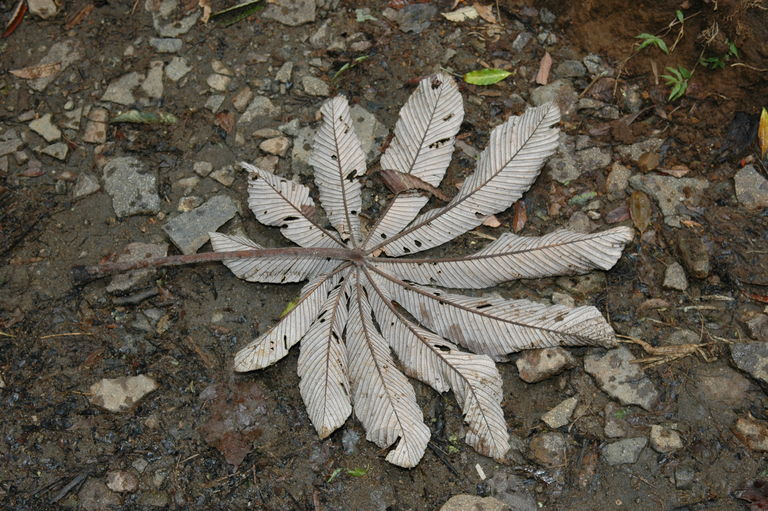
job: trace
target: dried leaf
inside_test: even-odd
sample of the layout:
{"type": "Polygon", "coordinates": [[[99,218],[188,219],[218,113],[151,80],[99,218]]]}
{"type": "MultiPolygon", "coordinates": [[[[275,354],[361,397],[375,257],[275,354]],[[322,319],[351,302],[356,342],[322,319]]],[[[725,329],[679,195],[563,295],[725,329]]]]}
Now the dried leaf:
{"type": "Polygon", "coordinates": [[[24,16],[28,9],[26,0],[18,0],[18,1],[10,18],[1,37],[6,38],[8,37],[16,30],[23,20],[24,16]]]}
{"type": "Polygon", "coordinates": [[[117,115],[110,121],[113,123],[127,123],[150,124],[166,124],[168,125],[175,124],[179,121],[173,114],[161,111],[155,112],[148,112],[136,110],[128,110],[117,115]]]}
{"type": "Polygon", "coordinates": [[[750,483],[747,487],[742,490],[735,492],[736,498],[749,502],[749,511],[763,511],[768,509],[768,481],[757,479],[750,483]]]}
{"type": "Polygon", "coordinates": [[[404,173],[393,169],[381,169],[379,172],[385,184],[393,193],[397,194],[408,191],[417,190],[422,190],[427,192],[441,200],[448,202],[450,199],[442,191],[417,177],[411,174],[404,173]]]}
{"type": "Polygon", "coordinates": [[[95,8],[95,4],[88,4],[79,11],[75,15],[65,26],[65,30],[69,30],[80,24],[95,8]]]}
{"type": "Polygon", "coordinates": [[[540,85],[545,85],[548,83],[548,79],[551,67],[553,62],[551,55],[546,51],[540,62],[539,68],[535,79],[536,83],[540,85]]]}
{"type": "Polygon", "coordinates": [[[230,134],[233,132],[235,124],[235,117],[234,113],[226,110],[217,113],[215,117],[216,119],[215,124],[222,129],[228,134],[230,134]]]}
{"type": "Polygon", "coordinates": [[[689,173],[690,169],[683,165],[677,165],[672,167],[663,169],[657,169],[658,172],[678,178],[682,177],[689,173]]]}
{"type": "Polygon", "coordinates": [[[512,227],[514,232],[518,233],[522,231],[527,221],[527,215],[525,203],[522,201],[516,201],[513,207],[513,214],[512,227]]]}
{"type": "Polygon", "coordinates": [[[487,217],[483,221],[482,225],[489,227],[494,228],[500,227],[502,225],[501,223],[495,215],[491,215],[487,217]]]}
{"type": "Polygon", "coordinates": [[[652,209],[650,200],[644,192],[640,191],[634,191],[631,195],[628,202],[630,215],[635,226],[640,232],[644,232],[648,227],[650,225],[652,213],[652,209]]]}
{"type": "Polygon", "coordinates": [[[61,63],[56,61],[55,63],[32,66],[9,71],[10,73],[19,78],[26,79],[35,79],[52,76],[61,71],[61,63]]]}
{"type": "Polygon", "coordinates": [[[762,109],[758,129],[758,137],[760,144],[761,158],[765,158],[765,157],[768,152],[768,110],[764,107],[762,109]]]}
{"type": "Polygon", "coordinates": [[[211,10],[210,0],[198,0],[198,5],[203,11],[200,21],[205,24],[207,24],[210,18],[212,9],[211,10]]]}
{"type": "Polygon", "coordinates": [[[446,13],[441,13],[443,17],[452,22],[461,22],[478,18],[478,12],[474,7],[470,6],[466,6],[458,9],[454,11],[446,13]]]}
{"type": "Polygon", "coordinates": [[[483,5],[476,3],[472,5],[476,11],[481,18],[485,21],[491,24],[497,24],[497,19],[493,12],[493,7],[490,5],[483,5]]]}
{"type": "Polygon", "coordinates": [[[477,85],[491,85],[499,82],[512,75],[512,72],[501,69],[489,68],[469,72],[464,75],[464,81],[470,84],[477,85]]]}

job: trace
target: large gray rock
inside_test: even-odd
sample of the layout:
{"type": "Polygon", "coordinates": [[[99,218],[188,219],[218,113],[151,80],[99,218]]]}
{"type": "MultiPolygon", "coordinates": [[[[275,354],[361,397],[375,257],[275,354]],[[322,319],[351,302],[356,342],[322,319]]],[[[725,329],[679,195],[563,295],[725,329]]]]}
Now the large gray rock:
{"type": "Polygon", "coordinates": [[[555,102],[558,106],[562,114],[566,115],[573,111],[578,100],[578,96],[571,82],[565,79],[558,79],[546,85],[537,88],[531,91],[531,101],[535,106],[539,106],[549,102],[555,102]]]}
{"type": "Polygon", "coordinates": [[[747,165],[736,173],[734,180],[735,191],[738,201],[748,209],[759,209],[768,207],[768,181],[764,176],[760,175],[753,165],[747,165]]]}
{"type": "Polygon", "coordinates": [[[731,356],[736,366],[762,383],[768,384],[768,342],[752,342],[748,343],[736,343],[730,345],[731,356]]]}
{"type": "Polygon", "coordinates": [[[372,114],[359,105],[355,105],[350,108],[350,114],[355,132],[361,143],[363,151],[367,156],[369,162],[376,156],[382,143],[389,133],[388,129],[372,114]]]}
{"type": "Polygon", "coordinates": [[[151,378],[144,375],[140,375],[132,377],[121,377],[113,379],[103,379],[92,385],[89,390],[90,397],[90,401],[94,404],[112,412],[119,412],[127,410],[133,407],[142,397],[158,388],[157,383],[151,378]]]}
{"type": "Polygon", "coordinates": [[[164,225],[163,229],[183,254],[193,254],[209,240],[209,232],[215,231],[225,223],[235,216],[238,207],[230,197],[223,195],[213,197],[199,207],[174,217],[164,225]]]}
{"type": "Polygon", "coordinates": [[[102,101],[106,101],[124,105],[131,105],[136,101],[132,91],[142,82],[144,77],[140,74],[136,72],[130,72],[114,80],[108,85],[107,89],[102,97],[102,101]]]}
{"type": "Polygon", "coordinates": [[[688,203],[695,205],[702,194],[709,184],[706,180],[691,178],[678,178],[652,174],[646,175],[635,175],[630,178],[631,187],[646,193],[655,199],[664,217],[666,224],[675,227],[681,227],[681,221],[689,217],[680,209],[688,203]]]}
{"type": "Polygon", "coordinates": [[[271,19],[288,26],[296,26],[313,22],[316,16],[316,4],[315,0],[274,0],[268,3],[266,8],[261,15],[262,18],[271,19]]]}
{"type": "Polygon", "coordinates": [[[643,437],[624,439],[604,446],[601,451],[603,458],[607,464],[611,465],[628,464],[636,463],[644,447],[646,446],[648,439],[643,437]]]}
{"type": "Polygon", "coordinates": [[[644,373],[638,364],[631,363],[635,358],[627,348],[620,347],[601,354],[592,355],[585,357],[584,362],[585,370],[594,377],[599,387],[604,391],[626,405],[638,405],[650,411],[659,398],[659,392],[651,381],[644,373]]]}
{"type": "Polygon", "coordinates": [[[113,208],[117,217],[124,217],[139,214],[154,214],[160,211],[160,198],[157,192],[156,177],[141,161],[133,157],[117,157],[107,162],[103,170],[104,188],[112,199],[113,208]]]}

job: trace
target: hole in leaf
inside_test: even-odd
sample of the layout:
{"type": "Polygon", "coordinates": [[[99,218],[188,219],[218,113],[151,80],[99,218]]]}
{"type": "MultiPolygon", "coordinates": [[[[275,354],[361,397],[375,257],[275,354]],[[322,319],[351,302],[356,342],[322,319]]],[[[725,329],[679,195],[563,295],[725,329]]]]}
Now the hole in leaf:
{"type": "Polygon", "coordinates": [[[422,245],[422,244],[419,240],[415,240],[414,243],[416,246],[417,247],[421,247],[422,245]]]}
{"type": "Polygon", "coordinates": [[[443,352],[449,352],[451,351],[450,348],[444,345],[436,344],[438,345],[434,345],[437,349],[443,352]]]}
{"type": "Polygon", "coordinates": [[[294,221],[298,219],[298,217],[294,216],[286,216],[288,217],[284,217],[283,221],[286,222],[294,221]]]}
{"type": "Polygon", "coordinates": [[[432,79],[431,84],[430,84],[432,89],[436,89],[442,85],[442,82],[436,77],[432,79]]]}
{"type": "Polygon", "coordinates": [[[382,232],[380,235],[382,239],[387,239],[387,234],[382,232]]]}
{"type": "Polygon", "coordinates": [[[404,254],[405,253],[409,253],[412,251],[407,247],[403,247],[404,254]]]}
{"type": "Polygon", "coordinates": [[[485,304],[483,304],[476,306],[476,309],[480,310],[488,308],[493,306],[491,305],[493,304],[487,303],[485,304]]]}
{"type": "Polygon", "coordinates": [[[454,117],[454,113],[450,113],[441,120],[446,121],[447,121],[454,117]]]}
{"type": "Polygon", "coordinates": [[[338,158],[336,154],[332,154],[331,157],[331,159],[336,160],[338,160],[338,158]]]}

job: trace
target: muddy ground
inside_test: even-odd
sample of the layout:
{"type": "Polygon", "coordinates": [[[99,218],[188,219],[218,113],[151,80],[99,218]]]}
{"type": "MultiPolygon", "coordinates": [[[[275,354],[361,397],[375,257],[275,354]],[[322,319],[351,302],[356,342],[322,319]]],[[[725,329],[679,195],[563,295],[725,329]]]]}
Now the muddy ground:
{"type": "MultiPolygon", "coordinates": [[[[0,507],[7,509],[108,509],[437,510],[454,494],[492,496],[512,509],[747,509],[738,492],[768,474],[767,360],[768,232],[766,169],[755,148],[756,117],[768,97],[768,11],[762,2],[621,2],[598,0],[580,3],[503,1],[491,5],[496,20],[449,21],[438,14],[453,10],[452,2],[365,4],[335,0],[279,1],[296,7],[287,14],[274,5],[236,23],[200,22],[197,2],[94,2],[67,0],[49,20],[30,14],[0,46],[3,55],[0,82],[0,396],[3,415],[0,425],[0,507]],[[464,445],[460,413],[451,397],[413,383],[434,440],[420,464],[410,471],[391,466],[354,419],[322,442],[309,422],[298,390],[297,351],[268,369],[242,376],[231,373],[233,353],[275,322],[301,286],[248,284],[215,263],[163,269],[123,290],[108,290],[109,278],[78,287],[71,281],[71,267],[112,258],[131,242],[169,245],[169,253],[179,253],[162,227],[179,214],[217,195],[231,198],[235,208],[221,231],[244,230],[269,246],[282,244],[279,233],[257,225],[247,209],[244,174],[227,166],[252,159],[311,184],[305,155],[317,110],[327,95],[342,93],[368,113],[360,119],[373,133],[373,161],[418,78],[442,69],[460,74],[492,65],[515,73],[492,87],[460,84],[466,109],[462,140],[442,189],[450,195],[471,169],[473,150],[484,148],[490,128],[545,95],[563,107],[563,148],[523,200],[527,216],[521,235],[540,235],[562,225],[592,231],[619,224],[642,227],[613,270],[586,277],[511,283],[489,291],[505,296],[598,305],[621,335],[647,341],[651,354],[636,342],[625,345],[635,359],[666,352],[645,372],[657,394],[646,408],[629,404],[619,392],[605,393],[583,358],[606,356],[603,349],[572,348],[573,367],[535,384],[521,381],[515,361],[498,365],[504,379],[504,409],[514,446],[505,460],[489,460],[464,445]],[[151,376],[158,388],[120,413],[95,405],[92,386],[103,378],[151,376]],[[116,186],[109,171],[124,157],[135,158],[155,180],[138,192],[116,186]],[[130,108],[176,115],[176,123],[144,125],[100,122],[130,108]],[[664,67],[681,65],[694,72],[683,98],[669,102],[664,67]],[[551,428],[540,417],[570,396],[578,403],[562,426],[551,428]],[[638,52],[634,36],[646,32],[664,37],[670,54],[651,46],[638,52]],[[546,92],[534,80],[545,51],[554,59],[546,92]],[[622,439],[641,442],[637,451],[612,460],[609,447],[622,439]],[[51,76],[34,79],[7,72],[42,64],[61,65],[35,70],[51,76]],[[721,59],[723,69],[706,69],[698,58],[721,59]],[[283,137],[290,149],[260,144],[283,137]],[[680,440],[659,444],[659,431],[680,440]],[[682,8],[685,22],[671,26],[682,8]]],[[[458,239],[448,250],[463,254],[521,223],[511,211],[498,215],[502,227],[483,227],[458,239]]],[[[376,175],[363,179],[370,218],[391,195],[376,175]]],[[[13,5],[2,3],[3,23],[10,19],[13,5]]],[[[214,12],[234,3],[211,0],[214,12]]]]}

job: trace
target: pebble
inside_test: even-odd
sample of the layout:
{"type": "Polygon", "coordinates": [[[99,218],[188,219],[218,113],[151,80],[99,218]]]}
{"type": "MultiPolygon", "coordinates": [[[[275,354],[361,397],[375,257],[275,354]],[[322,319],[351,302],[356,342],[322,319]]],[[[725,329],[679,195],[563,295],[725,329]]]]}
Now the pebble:
{"type": "Polygon", "coordinates": [[[247,86],[245,86],[236,93],[232,100],[233,107],[239,112],[243,112],[247,107],[253,97],[253,92],[251,88],[247,86]]]}
{"type": "Polygon", "coordinates": [[[172,58],[170,62],[165,67],[165,74],[172,82],[177,82],[189,73],[192,69],[185,58],[176,56],[172,58]]]}
{"type": "Polygon", "coordinates": [[[225,223],[234,217],[237,212],[237,206],[231,198],[225,195],[219,195],[213,197],[197,208],[188,212],[182,213],[168,221],[163,227],[163,229],[183,254],[190,254],[194,253],[209,240],[209,232],[215,231],[225,223]]]}
{"type": "Polygon", "coordinates": [[[690,466],[686,465],[681,465],[676,468],[674,473],[675,483],[676,488],[681,490],[690,489],[694,481],[695,477],[695,473],[694,469],[690,466]]]}
{"type": "Polygon", "coordinates": [[[342,434],[342,440],[341,438],[343,449],[345,454],[350,455],[357,453],[357,445],[360,439],[360,433],[355,430],[349,428],[345,428],[342,434]]]}
{"type": "Polygon", "coordinates": [[[564,400],[556,406],[544,414],[541,418],[550,428],[556,429],[568,424],[575,409],[578,402],[578,397],[571,397],[564,400]]]}
{"type": "Polygon", "coordinates": [[[587,73],[586,67],[578,60],[567,60],[560,63],[555,69],[555,75],[564,78],[576,78],[585,76],[587,73]]]}
{"type": "Polygon", "coordinates": [[[688,287],[688,281],[684,269],[678,262],[674,262],[666,267],[663,285],[665,288],[674,290],[685,291],[688,287]]]}
{"type": "Polygon", "coordinates": [[[154,214],[160,211],[160,199],[157,193],[156,178],[153,172],[149,171],[141,161],[133,157],[119,157],[108,160],[103,170],[104,188],[111,197],[114,211],[118,217],[122,217],[140,214],[154,214]]]}
{"type": "Polygon", "coordinates": [[[644,153],[651,152],[659,152],[664,142],[664,139],[658,138],[648,138],[648,139],[629,145],[621,145],[616,147],[616,151],[621,157],[626,158],[636,163],[644,153]]]}
{"type": "Polygon", "coordinates": [[[608,175],[605,182],[606,191],[610,197],[615,199],[625,197],[627,188],[629,184],[629,180],[632,174],[631,170],[627,167],[618,162],[614,162],[608,175]]]}
{"type": "Polygon", "coordinates": [[[288,26],[297,26],[315,21],[316,13],[316,0],[272,0],[268,5],[261,15],[262,18],[271,19],[288,26]]]}
{"type": "Polygon", "coordinates": [[[352,120],[354,130],[361,144],[364,154],[366,154],[369,162],[379,154],[379,148],[389,134],[389,130],[371,113],[359,105],[355,105],[350,108],[350,116],[352,120]]]}
{"type": "Polygon", "coordinates": [[[47,155],[62,161],[66,160],[69,148],[68,145],[62,142],[57,142],[59,143],[52,144],[41,149],[40,153],[47,155]]]}
{"type": "MultiPolygon", "coordinates": [[[[466,494],[460,494],[452,497],[438,510],[441,511],[509,511],[510,508],[504,503],[493,497],[483,497],[466,494]]],[[[425,4],[416,4],[420,6],[425,4]]]]}
{"type": "Polygon", "coordinates": [[[293,69],[293,62],[287,61],[281,66],[275,75],[276,80],[282,83],[290,83],[293,69]]]}
{"type": "Polygon", "coordinates": [[[509,511],[538,511],[539,508],[529,486],[523,478],[510,473],[506,470],[498,470],[491,478],[486,481],[488,487],[494,497],[509,506],[509,511]]]}
{"type": "Polygon", "coordinates": [[[754,451],[764,452],[768,452],[768,427],[764,421],[760,421],[756,419],[750,414],[745,417],[741,417],[737,419],[734,428],[735,436],[741,440],[748,448],[754,451]]]}
{"type": "Polygon", "coordinates": [[[268,139],[282,136],[283,134],[282,132],[273,128],[263,128],[257,130],[252,133],[252,137],[255,138],[268,139]]]}
{"type": "Polygon", "coordinates": [[[182,45],[182,40],[177,38],[149,38],[149,44],[159,53],[176,53],[181,49],[182,45]]]}
{"type": "Polygon", "coordinates": [[[151,99],[160,99],[163,95],[164,90],[163,83],[163,67],[164,65],[162,61],[151,61],[147,75],[140,87],[146,96],[151,99]]]}
{"type": "Polygon", "coordinates": [[[209,174],[209,178],[210,177],[224,186],[229,187],[233,184],[236,176],[236,171],[233,165],[229,165],[216,170],[209,174]]]}
{"type": "Polygon", "coordinates": [[[747,373],[760,382],[764,384],[768,384],[768,344],[764,339],[760,342],[736,343],[730,345],[730,350],[731,356],[736,366],[741,370],[747,373]]]}
{"type": "Polygon", "coordinates": [[[309,37],[309,42],[312,47],[317,48],[324,48],[328,44],[330,36],[330,31],[329,27],[330,21],[329,19],[324,21],[320,27],[309,37]]]}
{"type": "Polygon", "coordinates": [[[575,91],[571,81],[564,79],[558,79],[546,85],[541,86],[534,89],[530,92],[531,101],[536,107],[549,102],[555,102],[559,107],[562,114],[566,115],[572,112],[575,108],[578,101],[578,95],[575,91]]]}
{"type": "Polygon", "coordinates": [[[416,34],[420,33],[430,26],[432,18],[436,16],[438,12],[438,7],[429,3],[418,3],[416,4],[407,4],[404,8],[397,10],[388,7],[383,10],[383,16],[395,22],[401,31],[406,33],[410,32],[416,34]]]}
{"type": "Polygon", "coordinates": [[[138,487],[138,479],[132,472],[126,471],[111,471],[106,474],[106,486],[114,492],[134,492],[138,487]]]}
{"type": "Polygon", "coordinates": [[[512,50],[518,53],[523,51],[523,50],[533,38],[533,34],[527,31],[523,31],[517,35],[513,41],[512,46],[512,50]]]}
{"type": "Polygon", "coordinates": [[[190,176],[190,177],[179,179],[174,185],[174,187],[179,188],[186,194],[190,192],[196,187],[200,180],[200,178],[196,176],[190,176]]]}
{"type": "Polygon", "coordinates": [[[285,156],[290,146],[290,138],[283,136],[272,138],[263,141],[259,144],[259,148],[264,152],[281,157],[285,156]]]}
{"type": "Polygon", "coordinates": [[[157,16],[153,15],[153,25],[158,35],[164,38],[175,38],[188,32],[195,24],[202,13],[202,10],[194,10],[192,13],[179,20],[172,20],[165,22],[162,16],[157,16]]]}
{"type": "Polygon", "coordinates": [[[642,172],[646,173],[654,170],[659,167],[660,161],[660,155],[656,152],[645,152],[638,158],[637,163],[638,169],[642,172]]]}
{"type": "Polygon", "coordinates": [[[142,82],[142,75],[136,72],[130,72],[112,81],[108,86],[101,99],[105,101],[128,106],[136,102],[132,91],[142,82]]]}
{"type": "Polygon", "coordinates": [[[756,316],[746,321],[747,328],[751,337],[757,340],[768,340],[768,315],[764,314],[757,314],[756,316]]]}
{"type": "Polygon", "coordinates": [[[48,142],[52,142],[61,138],[61,132],[57,126],[52,121],[52,114],[48,113],[43,116],[29,123],[29,128],[41,136],[48,142]]]}
{"type": "Polygon", "coordinates": [[[56,16],[59,10],[57,3],[53,0],[27,0],[27,4],[30,14],[38,17],[42,19],[48,19],[56,16]]]}
{"type": "Polygon", "coordinates": [[[88,120],[86,124],[83,139],[86,143],[101,144],[106,143],[108,124],[109,112],[103,108],[96,107],[91,108],[87,116],[88,120]]]}
{"type": "Polygon", "coordinates": [[[625,439],[603,446],[601,450],[602,457],[608,465],[630,464],[636,463],[642,450],[646,446],[648,439],[644,437],[633,438],[625,439]]]}
{"type": "MultiPolygon", "coordinates": [[[[124,294],[128,292],[151,284],[153,278],[156,272],[156,269],[146,268],[118,274],[113,276],[106,288],[107,292],[114,294],[124,294]]],[[[164,243],[153,244],[137,242],[127,244],[118,255],[117,262],[127,262],[138,261],[144,259],[158,257],[163,257],[167,255],[168,245],[164,243]]]]}
{"type": "Polygon", "coordinates": [[[524,351],[515,362],[521,379],[528,383],[535,383],[544,380],[560,373],[566,369],[575,367],[576,361],[574,357],[566,350],[560,347],[529,350],[524,351]]]}
{"type": "Polygon", "coordinates": [[[109,490],[103,482],[94,478],[88,478],[78,492],[79,509],[86,511],[101,511],[119,506],[121,505],[121,500],[119,496],[109,490]]]}
{"type": "Polygon", "coordinates": [[[626,410],[618,405],[614,402],[608,402],[604,408],[604,434],[609,438],[617,438],[625,436],[627,434],[628,426],[627,422],[624,418],[626,414],[626,410]]]}
{"type": "Polygon", "coordinates": [[[309,75],[302,77],[302,85],[305,92],[310,95],[317,96],[322,96],[324,97],[330,95],[330,89],[327,83],[320,79],[309,75]]]}
{"type": "Polygon", "coordinates": [[[214,166],[210,162],[204,161],[198,161],[193,164],[193,169],[196,174],[202,177],[207,177],[211,172],[214,166]]]}
{"type": "Polygon", "coordinates": [[[645,175],[635,175],[630,178],[630,184],[633,188],[644,192],[653,197],[659,206],[667,225],[674,227],[681,227],[681,220],[688,219],[686,215],[678,211],[678,207],[683,205],[683,201],[696,203],[700,195],[710,185],[706,180],[691,178],[679,178],[650,174],[645,175]]]}
{"type": "Polygon", "coordinates": [[[532,438],[529,445],[530,457],[537,463],[549,468],[560,467],[565,465],[567,456],[567,441],[564,434],[557,432],[544,432],[536,435],[532,438]]]}
{"type": "Polygon", "coordinates": [[[212,113],[216,113],[220,109],[226,98],[226,95],[215,95],[210,96],[204,105],[206,109],[210,110],[212,113]]]}
{"type": "Polygon", "coordinates": [[[768,207],[768,180],[764,177],[755,169],[754,165],[747,165],[736,173],[734,177],[734,181],[735,193],[738,200],[743,206],[749,209],[760,209],[768,207]]]}
{"type": "Polygon", "coordinates": [[[542,24],[551,24],[555,23],[556,19],[556,15],[546,8],[541,8],[539,11],[539,18],[542,24]]]}
{"type": "Polygon", "coordinates": [[[270,99],[264,96],[256,96],[251,102],[244,113],[240,117],[238,121],[238,125],[248,124],[256,120],[260,120],[262,118],[274,118],[278,116],[280,112],[279,108],[274,105],[270,99]]]}
{"type": "Polygon", "coordinates": [[[688,230],[679,230],[677,238],[677,248],[682,260],[683,265],[690,275],[699,279],[705,279],[709,275],[711,268],[710,260],[707,248],[700,235],[688,230]]]}
{"type": "Polygon", "coordinates": [[[90,398],[90,402],[107,410],[113,412],[119,412],[127,410],[131,408],[141,399],[145,396],[158,388],[157,382],[144,374],[132,377],[121,377],[113,379],[103,379],[92,385],[89,390],[90,398]]]}
{"type": "Polygon", "coordinates": [[[16,131],[12,129],[8,129],[4,134],[0,134],[0,156],[5,156],[9,154],[17,152],[20,148],[24,146],[24,142],[19,137],[16,131]]]}
{"type": "Polygon", "coordinates": [[[272,155],[268,155],[260,158],[258,158],[254,161],[254,165],[261,169],[265,170],[269,172],[274,172],[276,168],[279,161],[279,157],[272,155]]]}
{"type": "Polygon", "coordinates": [[[664,454],[676,451],[683,447],[682,441],[678,432],[673,429],[657,425],[652,425],[650,432],[650,443],[652,448],[658,452],[664,454]]]}
{"type": "Polygon", "coordinates": [[[170,501],[170,499],[167,493],[159,491],[148,491],[140,494],[138,498],[138,504],[145,507],[168,508],[170,501]]]}
{"type": "Polygon", "coordinates": [[[599,387],[608,394],[617,399],[623,404],[638,405],[645,409],[650,411],[659,398],[659,392],[651,381],[644,373],[638,364],[631,363],[635,358],[628,349],[622,346],[604,353],[586,356],[584,360],[585,371],[594,377],[599,387]]]}
{"type": "Polygon", "coordinates": [[[231,78],[228,76],[216,73],[212,73],[207,77],[206,82],[210,88],[216,91],[223,92],[227,91],[229,86],[231,82],[231,78]]]}
{"type": "Polygon", "coordinates": [[[602,74],[605,76],[612,76],[613,73],[609,66],[606,65],[603,59],[599,56],[595,54],[589,54],[583,58],[582,62],[589,73],[594,76],[597,75],[602,74]]]}

